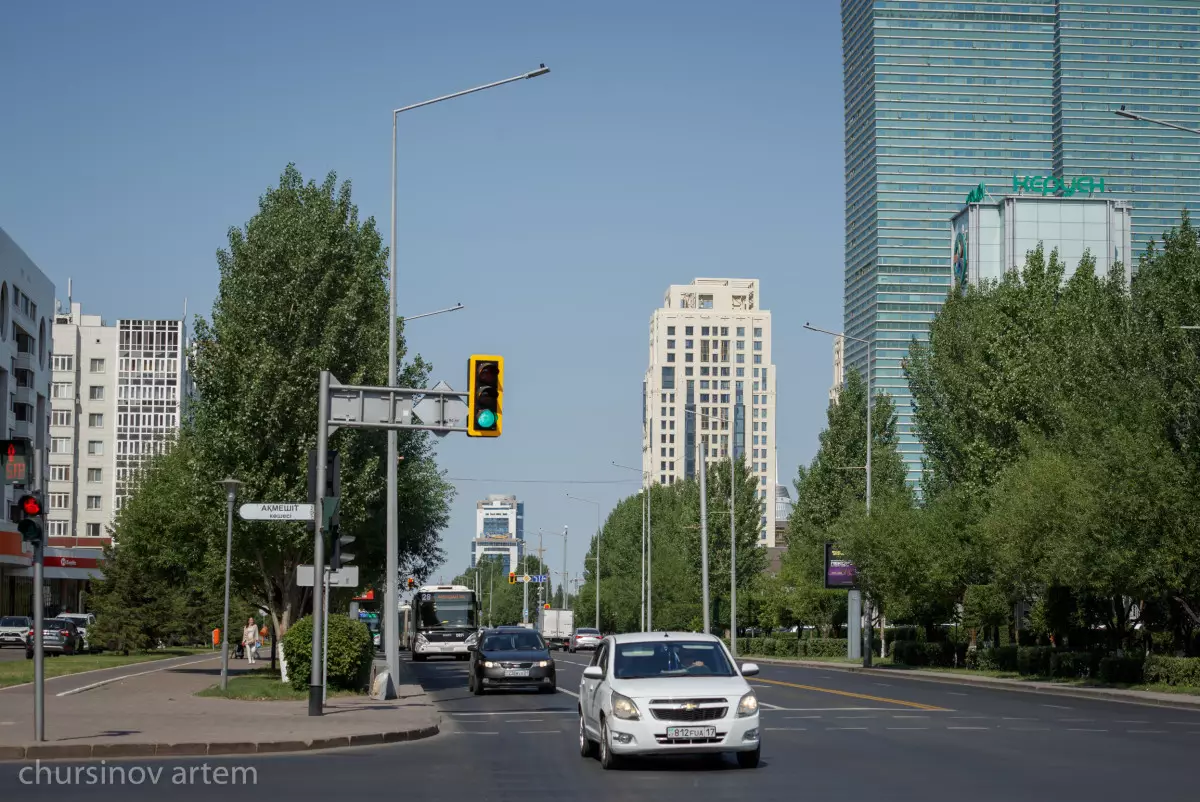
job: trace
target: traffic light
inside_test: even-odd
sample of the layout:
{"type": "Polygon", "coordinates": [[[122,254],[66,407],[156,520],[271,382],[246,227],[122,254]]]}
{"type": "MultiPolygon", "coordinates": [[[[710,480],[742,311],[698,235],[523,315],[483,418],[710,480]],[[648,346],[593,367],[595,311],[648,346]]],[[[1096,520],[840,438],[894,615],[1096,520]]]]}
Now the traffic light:
{"type": "Polygon", "coordinates": [[[503,388],[503,376],[504,362],[502,356],[474,355],[469,358],[469,416],[467,430],[468,437],[500,437],[502,426],[503,388]]]}
{"type": "Polygon", "coordinates": [[[344,552],[343,548],[354,541],[356,538],[349,535],[342,535],[338,528],[332,528],[330,532],[332,540],[332,551],[330,561],[330,571],[337,571],[346,563],[352,562],[355,558],[354,554],[344,552]]]}
{"type": "Polygon", "coordinates": [[[517,576],[516,572],[510,572],[508,576],[509,584],[517,584],[517,576]]]}
{"type": "MultiPolygon", "coordinates": [[[[326,470],[326,486],[322,495],[326,497],[340,497],[340,456],[338,451],[327,451],[326,470]]],[[[310,449],[308,459],[308,503],[316,504],[318,497],[316,485],[317,467],[317,449],[310,449]]],[[[340,523],[340,513],[336,513],[328,524],[331,530],[337,528],[340,523]]],[[[316,520],[308,522],[307,527],[309,531],[315,531],[316,520]]]]}
{"type": "Polygon", "coordinates": [[[551,609],[551,605],[549,603],[545,603],[543,607],[543,609],[547,610],[551,609]]]}
{"type": "Polygon", "coordinates": [[[22,536],[23,541],[33,543],[41,543],[44,538],[44,508],[39,493],[23,495],[18,502],[21,517],[17,524],[18,530],[22,536]]]}
{"type": "Polygon", "coordinates": [[[415,579],[410,576],[407,580],[406,585],[408,589],[413,589],[416,585],[415,579]]]}

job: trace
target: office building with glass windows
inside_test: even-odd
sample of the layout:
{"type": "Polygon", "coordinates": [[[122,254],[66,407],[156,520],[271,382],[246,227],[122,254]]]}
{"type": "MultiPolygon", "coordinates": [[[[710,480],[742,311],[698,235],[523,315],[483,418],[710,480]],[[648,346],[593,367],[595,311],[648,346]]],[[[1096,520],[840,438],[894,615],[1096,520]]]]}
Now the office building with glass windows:
{"type": "Polygon", "coordinates": [[[471,550],[471,568],[475,567],[482,559],[498,560],[504,573],[517,569],[524,554],[524,504],[511,495],[492,494],[485,499],[477,502],[476,531],[471,550]]]}
{"type": "Polygon", "coordinates": [[[1195,135],[1115,115],[1122,105],[1143,116],[1193,126],[1200,101],[1200,5],[1193,0],[1144,0],[1135,5],[1115,2],[901,2],[897,0],[842,0],[845,122],[845,331],[870,343],[845,340],[845,367],[864,374],[870,356],[873,390],[890,394],[896,403],[899,447],[912,483],[921,477],[922,449],[914,427],[912,400],[902,366],[912,339],[923,340],[952,283],[952,268],[945,254],[950,222],[979,184],[987,194],[1071,195],[1086,176],[1088,195],[1110,194],[1132,203],[1132,260],[1200,201],[1200,148],[1195,135]]]}

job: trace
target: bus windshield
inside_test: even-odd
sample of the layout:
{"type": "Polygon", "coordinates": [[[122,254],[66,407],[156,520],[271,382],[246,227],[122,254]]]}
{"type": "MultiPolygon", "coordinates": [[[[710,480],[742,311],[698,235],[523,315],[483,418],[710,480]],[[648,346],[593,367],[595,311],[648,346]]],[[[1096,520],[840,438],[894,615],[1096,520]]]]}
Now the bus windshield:
{"type": "Polygon", "coordinates": [[[443,593],[422,593],[418,605],[418,627],[423,628],[453,628],[476,629],[476,613],[473,593],[451,592],[443,593]]]}

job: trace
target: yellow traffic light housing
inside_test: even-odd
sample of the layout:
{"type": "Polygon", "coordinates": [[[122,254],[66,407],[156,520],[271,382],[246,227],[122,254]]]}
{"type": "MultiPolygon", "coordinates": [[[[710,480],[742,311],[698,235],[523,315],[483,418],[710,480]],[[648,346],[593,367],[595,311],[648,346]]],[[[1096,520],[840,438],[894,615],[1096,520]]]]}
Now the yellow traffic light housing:
{"type": "Polygon", "coordinates": [[[508,576],[509,584],[516,584],[517,580],[517,576],[516,572],[510,572],[508,576]]]}
{"type": "Polygon", "coordinates": [[[502,425],[504,360],[502,356],[488,355],[472,355],[469,359],[468,415],[467,434],[472,437],[497,437],[501,435],[502,425]]]}

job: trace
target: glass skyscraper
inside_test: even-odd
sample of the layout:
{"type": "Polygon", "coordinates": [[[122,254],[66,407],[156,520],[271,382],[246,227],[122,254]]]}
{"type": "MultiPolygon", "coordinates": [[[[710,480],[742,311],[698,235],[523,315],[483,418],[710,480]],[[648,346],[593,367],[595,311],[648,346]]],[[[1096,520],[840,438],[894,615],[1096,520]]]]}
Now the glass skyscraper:
{"type": "Polygon", "coordinates": [[[1136,254],[1178,221],[1180,210],[1200,204],[1200,138],[1188,133],[1118,117],[1112,113],[1123,105],[1135,113],[1194,127],[1200,112],[1200,4],[1194,0],[1142,0],[1138,2],[916,2],[896,0],[842,0],[846,140],[845,364],[866,375],[868,343],[873,387],[894,397],[900,446],[912,483],[920,479],[922,454],[903,366],[911,339],[926,340],[928,327],[951,286],[950,221],[979,183],[995,196],[1014,193],[1014,176],[1103,177],[1108,195],[1133,201],[1133,245],[1136,254]]]}

